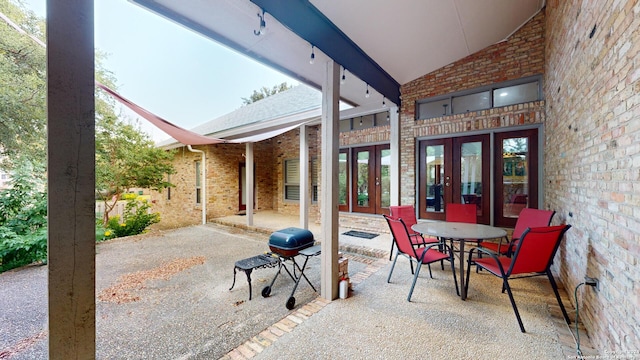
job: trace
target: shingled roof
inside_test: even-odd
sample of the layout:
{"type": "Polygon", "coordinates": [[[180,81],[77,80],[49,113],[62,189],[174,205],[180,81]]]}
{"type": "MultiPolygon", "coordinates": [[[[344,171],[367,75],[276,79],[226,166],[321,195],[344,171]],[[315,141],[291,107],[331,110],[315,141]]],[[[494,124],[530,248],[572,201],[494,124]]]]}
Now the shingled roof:
{"type": "MultiPolygon", "coordinates": [[[[283,129],[312,120],[319,119],[321,112],[322,94],[317,90],[304,85],[298,85],[290,89],[267,97],[251,104],[242,107],[232,112],[197,126],[189,130],[201,135],[232,140],[248,136],[253,136],[262,132],[266,133],[279,129],[283,129]]],[[[168,139],[157,145],[162,146],[168,146],[178,143],[173,139],[168,139]]]]}

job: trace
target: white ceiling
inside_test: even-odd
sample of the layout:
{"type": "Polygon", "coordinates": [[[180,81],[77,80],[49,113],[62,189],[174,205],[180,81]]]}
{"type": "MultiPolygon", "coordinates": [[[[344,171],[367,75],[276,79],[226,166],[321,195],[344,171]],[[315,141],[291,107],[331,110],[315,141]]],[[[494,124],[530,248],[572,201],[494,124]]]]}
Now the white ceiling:
{"type": "MultiPolygon", "coordinates": [[[[400,84],[404,84],[507,38],[545,6],[545,0],[308,0],[385,71],[400,84]]],[[[268,12],[265,17],[267,32],[261,36],[254,35],[254,30],[258,29],[260,8],[248,0],[131,0],[150,8],[217,41],[225,42],[239,52],[279,68],[307,83],[317,86],[322,84],[324,73],[323,63],[328,60],[320,50],[315,50],[316,59],[313,65],[309,64],[311,44],[280,24],[268,12]],[[158,11],[158,6],[167,10],[158,11]]],[[[341,87],[341,98],[355,105],[369,105],[382,104],[382,96],[371,87],[369,98],[365,97],[366,83],[356,78],[347,71],[346,81],[341,87]]]]}

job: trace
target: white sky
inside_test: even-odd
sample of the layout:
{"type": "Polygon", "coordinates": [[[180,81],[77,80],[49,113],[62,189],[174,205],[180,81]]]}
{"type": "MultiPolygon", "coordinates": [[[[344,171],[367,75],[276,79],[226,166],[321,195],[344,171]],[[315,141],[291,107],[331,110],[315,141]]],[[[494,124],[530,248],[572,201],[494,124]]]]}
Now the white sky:
{"type": "MultiPolygon", "coordinates": [[[[271,69],[125,0],[95,0],[95,47],[109,56],[104,62],[104,67],[113,72],[117,80],[118,91],[121,95],[157,115],[177,125],[188,129],[238,109],[241,105],[243,97],[247,98],[256,90],[264,86],[269,87],[285,82],[291,85],[298,85],[297,81],[271,69]]],[[[46,13],[46,0],[24,0],[26,7],[44,18],[46,13]]],[[[141,126],[156,140],[167,139],[167,135],[153,126],[148,127],[146,120],[140,119],[141,126]]],[[[139,117],[129,112],[134,119],[139,117]]]]}

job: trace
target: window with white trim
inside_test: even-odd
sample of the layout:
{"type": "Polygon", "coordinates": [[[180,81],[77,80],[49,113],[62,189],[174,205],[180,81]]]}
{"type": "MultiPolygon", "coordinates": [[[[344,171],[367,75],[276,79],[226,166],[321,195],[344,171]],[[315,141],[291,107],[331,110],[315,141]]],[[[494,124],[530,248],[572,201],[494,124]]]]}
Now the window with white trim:
{"type": "Polygon", "coordinates": [[[299,159],[290,159],[284,161],[284,200],[300,201],[300,168],[299,159]]]}

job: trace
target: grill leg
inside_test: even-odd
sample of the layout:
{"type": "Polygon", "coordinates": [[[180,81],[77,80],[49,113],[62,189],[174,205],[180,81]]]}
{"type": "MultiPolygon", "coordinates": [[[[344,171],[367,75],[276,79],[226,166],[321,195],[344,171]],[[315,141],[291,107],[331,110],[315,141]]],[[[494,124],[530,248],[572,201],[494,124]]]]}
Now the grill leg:
{"type": "Polygon", "coordinates": [[[234,288],[236,279],[236,271],[237,267],[234,267],[234,272],[233,283],[231,287],[229,288],[229,292],[230,291],[234,288]]]}
{"type": "Polygon", "coordinates": [[[249,270],[245,270],[246,275],[249,287],[249,300],[253,299],[252,298],[252,286],[251,277],[252,269],[247,269],[249,270]]]}

